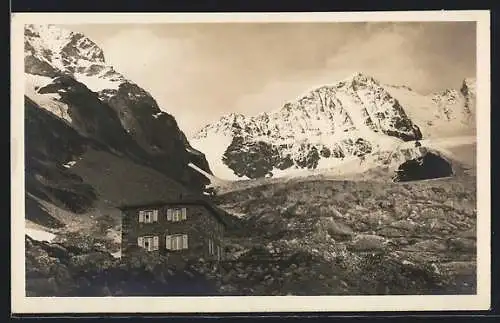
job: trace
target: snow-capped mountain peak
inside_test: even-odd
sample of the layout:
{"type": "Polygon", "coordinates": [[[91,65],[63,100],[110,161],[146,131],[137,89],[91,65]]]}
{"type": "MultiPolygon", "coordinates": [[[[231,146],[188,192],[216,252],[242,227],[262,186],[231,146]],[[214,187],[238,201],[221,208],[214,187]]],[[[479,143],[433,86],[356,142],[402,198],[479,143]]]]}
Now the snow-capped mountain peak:
{"type": "Polygon", "coordinates": [[[75,67],[89,66],[93,64],[101,65],[105,64],[103,51],[92,41],[80,33],[76,33],[53,25],[32,25],[25,26],[25,54],[40,58],[60,70],[74,72],[75,67]]]}
{"type": "Polygon", "coordinates": [[[370,133],[389,132],[396,137],[406,139],[419,138],[418,128],[410,122],[396,100],[381,86],[377,80],[362,73],[355,73],[348,77],[332,85],[319,87],[291,102],[287,102],[284,106],[268,113],[261,113],[255,116],[248,117],[241,114],[232,113],[222,117],[219,121],[202,128],[193,138],[203,138],[210,131],[226,135],[230,134],[268,136],[278,139],[296,138],[298,134],[304,134],[304,137],[317,136],[323,134],[336,134],[343,137],[343,132],[354,130],[370,133]]]}
{"type": "Polygon", "coordinates": [[[129,81],[120,74],[116,72],[112,66],[106,64],[103,51],[100,47],[87,37],[80,33],[76,33],[54,25],[25,25],[25,69],[27,73],[52,78],[61,75],[70,75],[78,81],[84,84],[93,91],[104,97],[109,97],[119,89],[120,85],[129,81]]]}
{"type": "Polygon", "coordinates": [[[35,38],[39,39],[38,45],[40,45],[36,47],[37,50],[48,49],[54,51],[60,51],[64,46],[70,42],[74,34],[74,33],[68,30],[64,29],[58,28],[54,25],[50,24],[46,25],[40,25],[30,24],[25,26],[25,35],[28,39],[30,41],[35,38]]]}
{"type": "Polygon", "coordinates": [[[371,84],[379,84],[379,82],[373,77],[364,73],[360,72],[355,72],[343,80],[337,83],[345,82],[348,83],[371,84]]]}
{"type": "Polygon", "coordinates": [[[160,109],[155,99],[145,90],[116,71],[106,63],[103,52],[99,46],[81,33],[76,33],[54,25],[25,25],[25,100],[35,115],[40,109],[50,113],[58,123],[63,123],[84,137],[93,139],[116,150],[124,150],[142,160],[152,159],[151,163],[170,176],[197,185],[203,184],[207,180],[186,164],[188,160],[205,171],[210,172],[203,154],[191,148],[184,134],[179,128],[174,117],[160,109]]]}
{"type": "Polygon", "coordinates": [[[336,163],[339,159],[362,156],[373,152],[391,148],[403,141],[418,140],[429,135],[435,129],[456,130],[461,131],[463,127],[469,127],[467,101],[470,95],[463,92],[472,92],[474,82],[470,79],[466,80],[461,90],[451,89],[438,92],[428,96],[417,93],[405,85],[385,85],[372,76],[360,72],[356,72],[332,84],[318,87],[276,109],[253,116],[231,113],[204,127],[193,136],[192,143],[197,149],[204,151],[215,174],[227,179],[250,177],[272,176],[296,168],[313,168],[328,167],[336,163]]]}
{"type": "MultiPolygon", "coordinates": [[[[358,72],[331,85],[318,87],[277,109],[251,116],[233,113],[222,117],[216,122],[207,125],[194,135],[192,142],[195,147],[203,150],[212,162],[211,166],[215,173],[224,167],[220,162],[223,158],[220,151],[212,152],[207,142],[212,142],[214,137],[218,137],[219,147],[223,142],[228,149],[224,155],[225,161],[229,163],[231,152],[248,152],[256,156],[263,152],[255,151],[263,149],[268,158],[273,158],[272,167],[282,170],[292,167],[307,168],[317,168],[321,154],[325,158],[341,158],[351,156],[360,156],[386,145],[392,145],[393,141],[421,139],[421,134],[418,126],[412,123],[399,103],[374,77],[358,72]]],[[[246,177],[255,177],[257,173],[247,174],[243,173],[246,177]]]]}

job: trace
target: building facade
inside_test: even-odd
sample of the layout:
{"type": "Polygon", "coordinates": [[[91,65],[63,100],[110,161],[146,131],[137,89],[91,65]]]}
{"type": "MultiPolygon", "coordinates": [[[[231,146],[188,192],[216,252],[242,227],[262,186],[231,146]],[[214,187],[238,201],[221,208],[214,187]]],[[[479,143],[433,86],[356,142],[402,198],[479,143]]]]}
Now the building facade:
{"type": "Polygon", "coordinates": [[[220,210],[214,207],[210,202],[203,200],[180,200],[178,201],[160,202],[119,207],[123,211],[122,224],[122,257],[126,257],[129,250],[139,247],[149,252],[157,252],[163,254],[177,254],[187,258],[202,258],[209,261],[218,261],[224,259],[224,245],[223,241],[225,226],[220,210]]]}

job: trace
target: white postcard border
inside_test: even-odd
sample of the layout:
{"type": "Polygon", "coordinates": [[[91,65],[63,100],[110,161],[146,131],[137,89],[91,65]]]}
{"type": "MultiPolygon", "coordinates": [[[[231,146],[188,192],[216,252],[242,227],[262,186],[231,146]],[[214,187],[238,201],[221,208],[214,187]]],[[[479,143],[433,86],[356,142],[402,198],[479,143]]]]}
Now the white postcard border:
{"type": "Polygon", "coordinates": [[[437,11],[318,13],[111,13],[12,13],[11,20],[11,186],[11,281],[12,313],[185,313],[244,312],[387,311],[474,310],[487,310],[490,305],[490,168],[490,11],[477,11],[437,11]],[[28,23],[72,24],[93,23],[190,23],[249,22],[360,22],[365,21],[385,21],[389,22],[414,21],[477,21],[477,124],[477,199],[478,203],[477,222],[477,278],[477,295],[429,296],[290,296],[186,297],[101,297],[91,298],[25,297],[25,288],[24,205],[24,105],[23,101],[24,85],[23,73],[24,69],[23,26],[28,23]]]}

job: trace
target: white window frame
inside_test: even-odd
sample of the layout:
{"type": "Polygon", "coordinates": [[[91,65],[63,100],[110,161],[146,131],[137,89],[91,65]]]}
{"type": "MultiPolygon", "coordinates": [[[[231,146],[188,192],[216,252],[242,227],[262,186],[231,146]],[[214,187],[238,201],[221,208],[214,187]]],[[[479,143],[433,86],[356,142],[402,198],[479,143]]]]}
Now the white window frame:
{"type": "Polygon", "coordinates": [[[167,221],[176,222],[182,221],[187,219],[187,208],[185,207],[181,207],[183,208],[171,208],[167,209],[167,221]]]}
{"type": "Polygon", "coordinates": [[[186,234],[173,234],[171,235],[166,235],[165,239],[166,245],[166,249],[169,250],[174,251],[181,250],[185,250],[189,248],[188,243],[188,235],[186,234]]]}
{"type": "Polygon", "coordinates": [[[148,251],[152,251],[159,250],[159,237],[157,236],[152,235],[148,235],[146,236],[142,236],[138,237],[138,246],[148,251]],[[146,246],[147,243],[147,248],[146,246]]]}
{"type": "Polygon", "coordinates": [[[149,209],[145,210],[140,210],[139,213],[139,220],[138,218],[139,223],[153,223],[158,222],[158,210],[156,209],[149,209]]]}

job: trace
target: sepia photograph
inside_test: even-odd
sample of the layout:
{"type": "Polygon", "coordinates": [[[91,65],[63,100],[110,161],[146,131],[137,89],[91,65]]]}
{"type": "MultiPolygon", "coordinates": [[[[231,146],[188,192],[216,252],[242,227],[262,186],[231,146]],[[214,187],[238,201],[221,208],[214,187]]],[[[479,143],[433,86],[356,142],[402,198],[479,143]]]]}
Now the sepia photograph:
{"type": "Polygon", "coordinates": [[[302,14],[248,14],[232,22],[231,15],[131,14],[14,14],[12,20],[12,223],[13,302],[32,311],[148,311],[193,311],[360,310],[447,309],[489,308],[489,12],[482,11],[440,13],[350,13],[326,15],[302,14]],[[350,303],[342,308],[343,298],[350,303]]]}

